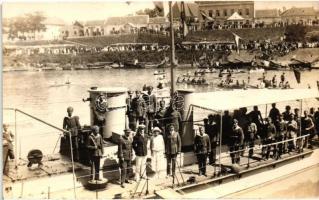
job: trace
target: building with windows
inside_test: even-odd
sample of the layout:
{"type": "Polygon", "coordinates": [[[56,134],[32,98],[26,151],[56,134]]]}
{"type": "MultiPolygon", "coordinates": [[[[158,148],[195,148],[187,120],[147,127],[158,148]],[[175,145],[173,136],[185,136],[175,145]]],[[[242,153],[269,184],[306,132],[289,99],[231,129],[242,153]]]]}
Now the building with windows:
{"type": "Polygon", "coordinates": [[[93,20],[89,21],[86,21],[84,24],[84,36],[90,37],[95,36],[99,36],[104,35],[104,24],[105,20],[93,20]]]}
{"type": "Polygon", "coordinates": [[[141,29],[145,28],[146,29],[148,25],[149,21],[149,16],[147,15],[137,15],[135,16],[113,17],[110,17],[105,21],[104,26],[104,34],[107,35],[111,34],[128,33],[134,33],[141,29]]]}
{"type": "Polygon", "coordinates": [[[263,27],[267,27],[271,26],[272,27],[276,27],[280,25],[281,23],[280,10],[276,9],[267,9],[263,10],[256,10],[255,13],[255,22],[256,26],[263,27]]]}
{"type": "Polygon", "coordinates": [[[231,28],[235,22],[231,22],[231,26],[229,21],[235,21],[231,18],[236,18],[241,20],[238,20],[238,27],[247,27],[252,26],[254,18],[254,1],[197,1],[194,3],[198,4],[200,12],[207,17],[203,17],[203,23],[208,18],[212,18],[211,22],[210,24],[211,28],[231,28]]]}
{"type": "Polygon", "coordinates": [[[84,27],[81,22],[76,21],[71,24],[72,25],[67,25],[62,28],[61,31],[62,38],[69,38],[80,37],[84,36],[84,27]]]}
{"type": "Polygon", "coordinates": [[[293,24],[312,25],[317,24],[318,20],[318,18],[316,10],[312,7],[298,8],[294,7],[284,11],[281,15],[281,19],[284,24],[287,25],[293,24]]]}

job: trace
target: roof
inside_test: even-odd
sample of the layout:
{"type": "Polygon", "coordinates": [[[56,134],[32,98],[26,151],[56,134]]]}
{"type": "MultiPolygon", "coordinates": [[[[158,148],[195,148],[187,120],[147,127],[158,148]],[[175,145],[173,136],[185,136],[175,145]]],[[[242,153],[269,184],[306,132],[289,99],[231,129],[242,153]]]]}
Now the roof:
{"type": "Polygon", "coordinates": [[[156,17],[154,18],[149,18],[149,24],[163,24],[168,22],[167,18],[165,17],[156,17]]]}
{"type": "Polygon", "coordinates": [[[105,21],[106,20],[89,20],[91,21],[86,21],[84,24],[84,26],[103,26],[105,21]]]}
{"type": "Polygon", "coordinates": [[[298,8],[294,7],[285,11],[280,15],[283,17],[288,17],[305,16],[316,16],[316,10],[312,7],[298,8]]]}
{"type": "MultiPolygon", "coordinates": [[[[185,16],[188,17],[199,17],[200,15],[199,7],[198,4],[194,3],[184,3],[185,11],[185,16]]],[[[173,18],[180,18],[181,16],[181,9],[182,11],[181,4],[182,6],[181,2],[176,2],[173,6],[172,11],[173,9],[173,18]]]]}
{"type": "Polygon", "coordinates": [[[81,28],[83,28],[83,26],[80,22],[76,21],[71,25],[73,26],[77,26],[81,28]]]}
{"type": "Polygon", "coordinates": [[[45,19],[42,23],[42,24],[47,25],[52,25],[63,26],[67,24],[61,19],[54,17],[49,17],[45,19]]]}
{"type": "Polygon", "coordinates": [[[133,16],[117,17],[110,17],[105,21],[104,25],[124,25],[128,23],[137,24],[148,24],[149,22],[149,16],[147,15],[135,15],[137,16],[133,16]]]}
{"type": "Polygon", "coordinates": [[[220,91],[215,92],[201,93],[194,93],[190,94],[190,105],[193,105],[201,107],[205,109],[210,109],[216,111],[220,111],[237,109],[243,107],[249,107],[274,103],[279,102],[284,102],[298,100],[300,99],[317,98],[319,97],[319,91],[316,89],[261,89],[251,89],[247,90],[220,91]]]}
{"type": "Polygon", "coordinates": [[[275,9],[266,9],[264,10],[256,10],[255,13],[255,18],[276,18],[280,17],[279,12],[279,10],[275,9]]]}
{"type": "Polygon", "coordinates": [[[229,21],[243,20],[245,19],[236,12],[235,12],[226,20],[229,21]]]}

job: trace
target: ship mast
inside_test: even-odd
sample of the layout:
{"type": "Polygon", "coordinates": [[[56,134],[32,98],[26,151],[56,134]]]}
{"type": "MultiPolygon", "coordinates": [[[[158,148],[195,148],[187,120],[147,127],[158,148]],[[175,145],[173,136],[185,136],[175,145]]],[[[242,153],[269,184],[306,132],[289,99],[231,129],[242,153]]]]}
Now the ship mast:
{"type": "Polygon", "coordinates": [[[171,43],[170,47],[171,51],[170,60],[170,66],[171,88],[171,96],[173,99],[173,97],[175,90],[175,82],[174,71],[175,51],[174,38],[173,21],[172,3],[172,1],[169,1],[169,5],[170,21],[170,35],[171,43]]]}

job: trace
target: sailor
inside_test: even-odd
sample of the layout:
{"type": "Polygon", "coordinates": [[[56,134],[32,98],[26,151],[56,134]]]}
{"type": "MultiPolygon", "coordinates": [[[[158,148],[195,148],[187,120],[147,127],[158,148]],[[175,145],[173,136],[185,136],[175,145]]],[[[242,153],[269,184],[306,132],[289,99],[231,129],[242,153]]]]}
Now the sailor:
{"type": "Polygon", "coordinates": [[[256,133],[259,135],[261,135],[262,125],[262,121],[263,123],[261,113],[258,108],[258,106],[254,106],[253,109],[254,110],[250,112],[249,115],[251,118],[253,122],[254,123],[256,124],[258,132],[256,133]]]}
{"type": "Polygon", "coordinates": [[[175,108],[173,104],[173,102],[171,102],[170,105],[167,110],[164,116],[165,120],[165,124],[167,131],[171,129],[167,126],[173,125],[174,126],[174,130],[178,132],[180,131],[180,128],[182,120],[181,115],[175,108]]]}
{"type": "Polygon", "coordinates": [[[137,90],[136,92],[136,96],[137,97],[133,98],[131,106],[132,112],[133,123],[132,124],[132,130],[135,131],[136,131],[136,127],[140,124],[141,124],[141,121],[144,121],[146,116],[146,104],[143,98],[142,99],[141,91],[137,90]]]}
{"type": "Polygon", "coordinates": [[[262,158],[268,160],[269,158],[270,153],[271,149],[271,145],[268,144],[271,144],[274,140],[274,138],[276,134],[276,128],[272,121],[270,117],[269,117],[265,119],[266,123],[265,124],[265,132],[266,136],[263,141],[263,145],[267,145],[262,147],[262,158]]]}
{"type": "Polygon", "coordinates": [[[72,145],[73,151],[73,155],[74,161],[79,161],[79,148],[78,150],[79,145],[79,141],[78,134],[80,128],[81,130],[81,126],[79,122],[79,117],[77,116],[72,116],[74,110],[73,107],[68,107],[67,110],[68,116],[65,117],[63,121],[63,129],[68,131],[70,131],[65,133],[64,132],[64,136],[63,143],[61,139],[61,145],[60,152],[66,152],[64,151],[69,149],[67,148],[66,147],[70,145],[69,138],[69,133],[71,134],[72,145]]]}
{"type": "Polygon", "coordinates": [[[298,124],[297,123],[294,119],[293,117],[291,118],[289,118],[289,120],[287,124],[287,139],[293,139],[293,140],[288,142],[287,146],[288,150],[288,153],[292,151],[294,149],[296,149],[296,140],[298,128],[298,124]]]}
{"type": "Polygon", "coordinates": [[[100,172],[100,160],[104,153],[103,145],[103,141],[102,137],[99,133],[99,127],[97,126],[93,126],[92,129],[93,130],[92,132],[87,139],[87,147],[89,151],[91,166],[91,179],[97,180],[101,180],[99,170],[100,172]]]}
{"type": "Polygon", "coordinates": [[[126,183],[130,183],[129,178],[132,173],[132,143],[131,130],[129,129],[125,129],[124,131],[124,135],[120,138],[118,146],[118,155],[119,163],[121,171],[121,187],[124,188],[124,182],[126,183]]]}
{"type": "Polygon", "coordinates": [[[147,89],[147,94],[149,98],[149,103],[147,111],[148,125],[147,129],[148,129],[147,133],[149,133],[153,127],[153,122],[155,118],[155,114],[157,110],[157,100],[156,96],[153,92],[153,87],[151,86],[150,85],[147,89]]]}
{"type": "Polygon", "coordinates": [[[175,176],[176,163],[176,159],[177,155],[181,152],[181,139],[178,132],[176,132],[173,124],[172,123],[169,127],[169,130],[165,139],[166,143],[165,144],[165,153],[167,161],[167,177],[172,176],[170,175],[175,176]]]}
{"type": "Polygon", "coordinates": [[[152,130],[153,136],[153,147],[152,156],[153,166],[155,166],[155,171],[159,179],[159,172],[161,168],[161,166],[164,166],[165,164],[164,151],[165,153],[165,145],[163,137],[160,133],[163,132],[157,127],[156,127],[152,130]]]}
{"type": "MultiPolygon", "coordinates": [[[[136,181],[139,181],[142,177],[144,174],[145,168],[146,166],[145,165],[146,157],[148,153],[147,150],[148,150],[147,146],[148,142],[148,138],[146,134],[145,136],[145,125],[142,124],[138,126],[138,127],[136,135],[133,137],[133,141],[132,146],[136,156],[136,161],[135,159],[136,165],[136,181]]],[[[151,139],[151,152],[153,148],[153,144],[151,139]]]]}
{"type": "Polygon", "coordinates": [[[8,158],[13,159],[15,159],[14,151],[13,148],[14,136],[12,132],[8,129],[9,125],[7,124],[3,124],[3,152],[7,154],[2,154],[4,155],[3,160],[3,170],[4,174],[7,174],[9,169],[7,164],[8,158]],[[7,152],[4,151],[5,147],[7,147],[7,152]]]}
{"type": "Polygon", "coordinates": [[[196,155],[198,162],[199,172],[199,176],[203,175],[206,176],[206,171],[207,155],[210,154],[211,150],[210,138],[209,137],[206,133],[204,133],[203,127],[199,127],[199,134],[196,135],[194,141],[194,151],[196,155]]]}
{"type": "Polygon", "coordinates": [[[272,79],[272,85],[274,88],[278,86],[277,85],[276,75],[274,75],[272,79]]]}
{"type": "Polygon", "coordinates": [[[230,152],[234,152],[235,153],[231,153],[232,164],[238,163],[239,165],[240,161],[240,155],[239,148],[243,142],[244,140],[244,134],[242,129],[238,124],[238,120],[234,119],[233,121],[233,125],[232,132],[230,138],[231,136],[231,140],[230,152]]]}
{"type": "Polygon", "coordinates": [[[216,149],[218,144],[219,138],[218,139],[219,131],[220,127],[219,126],[220,116],[219,118],[216,114],[215,116],[211,114],[209,115],[208,116],[208,127],[206,132],[210,138],[211,148],[211,152],[209,155],[209,164],[211,165],[215,164],[216,160],[216,149]]]}
{"type": "Polygon", "coordinates": [[[128,98],[126,98],[126,106],[127,104],[126,114],[128,117],[129,124],[128,126],[129,128],[134,130],[134,123],[133,112],[132,107],[133,93],[132,91],[128,91],[128,98]]]}

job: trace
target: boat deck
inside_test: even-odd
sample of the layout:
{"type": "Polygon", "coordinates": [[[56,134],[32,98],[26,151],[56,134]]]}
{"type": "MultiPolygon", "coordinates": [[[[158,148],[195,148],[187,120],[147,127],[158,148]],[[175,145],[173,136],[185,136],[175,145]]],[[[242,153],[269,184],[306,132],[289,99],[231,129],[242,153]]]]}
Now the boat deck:
{"type": "MultiPolygon", "coordinates": [[[[104,176],[110,180],[106,190],[100,191],[90,191],[84,188],[85,181],[81,180],[80,175],[87,174],[89,167],[79,164],[75,164],[77,181],[75,193],[82,198],[94,198],[98,197],[103,198],[132,198],[133,194],[135,198],[144,197],[145,198],[150,197],[155,198],[180,197],[184,194],[192,191],[199,187],[211,184],[219,184],[224,183],[230,180],[236,180],[247,174],[258,174],[260,170],[268,170],[278,166],[284,165],[305,157],[312,154],[314,150],[304,149],[304,152],[300,153],[295,152],[288,154],[284,154],[281,159],[277,160],[272,159],[266,160],[261,160],[258,151],[253,159],[249,159],[249,168],[247,167],[248,159],[247,154],[241,157],[240,165],[236,167],[240,170],[237,173],[229,171],[231,164],[230,157],[223,156],[221,160],[223,173],[219,176],[215,175],[220,171],[219,164],[213,166],[207,165],[207,176],[198,176],[198,166],[195,164],[183,167],[176,171],[177,177],[173,186],[173,177],[166,178],[165,170],[149,180],[149,194],[145,195],[146,188],[142,189],[147,180],[143,178],[136,190],[136,181],[131,184],[126,184],[124,189],[119,186],[119,172],[118,167],[111,172],[104,172],[104,176]],[[190,177],[195,177],[195,183],[186,183],[190,177]]],[[[25,161],[20,163],[18,169],[11,169],[9,176],[5,176],[4,181],[5,188],[11,183],[24,181],[32,179],[51,177],[51,184],[53,181],[52,176],[67,175],[67,181],[62,181],[60,188],[55,190],[51,186],[51,191],[43,191],[36,197],[65,198],[73,198],[72,177],[72,166],[64,157],[59,157],[43,160],[43,166],[39,171],[35,165],[30,171],[27,167],[20,167],[27,164],[25,161]]],[[[22,195],[20,191],[14,190],[4,195],[10,197],[28,197],[26,194],[22,195]]],[[[35,197],[34,194],[29,193],[29,197],[35,197]]],[[[15,163],[11,162],[11,165],[15,163]]],[[[62,179],[57,179],[61,181],[62,179]]]]}

